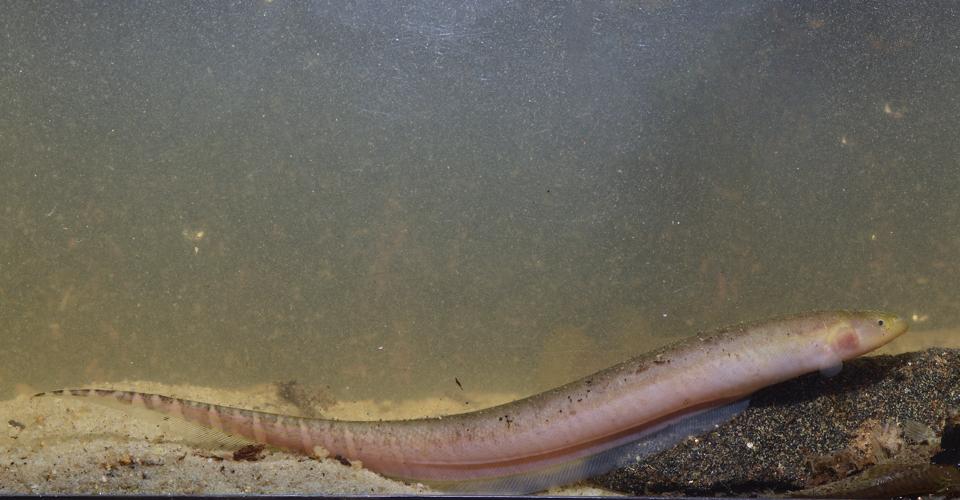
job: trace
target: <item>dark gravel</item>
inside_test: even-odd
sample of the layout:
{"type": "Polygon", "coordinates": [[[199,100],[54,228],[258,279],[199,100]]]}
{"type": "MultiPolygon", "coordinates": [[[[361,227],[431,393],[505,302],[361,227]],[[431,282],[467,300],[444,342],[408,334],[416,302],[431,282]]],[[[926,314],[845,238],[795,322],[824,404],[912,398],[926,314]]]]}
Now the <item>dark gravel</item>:
{"type": "Polygon", "coordinates": [[[831,378],[813,374],[770,387],[755,394],[748,410],[715,431],[696,440],[690,439],[669,450],[596,479],[604,487],[636,495],[750,495],[771,494],[811,487],[869,469],[875,462],[922,463],[936,450],[936,444],[914,443],[903,437],[902,424],[922,429],[917,422],[934,429],[939,436],[949,413],[960,409],[960,350],[934,348],[920,352],[862,358],[847,363],[841,373],[831,378]],[[881,446],[885,435],[898,442],[881,446]]]}

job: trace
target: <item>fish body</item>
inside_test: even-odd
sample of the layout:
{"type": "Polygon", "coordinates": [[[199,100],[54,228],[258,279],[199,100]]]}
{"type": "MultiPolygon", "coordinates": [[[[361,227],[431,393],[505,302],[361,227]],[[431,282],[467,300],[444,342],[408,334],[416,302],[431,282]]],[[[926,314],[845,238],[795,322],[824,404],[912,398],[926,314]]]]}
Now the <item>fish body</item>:
{"type": "Polygon", "coordinates": [[[246,439],[312,455],[343,457],[389,477],[437,485],[451,490],[525,493],[608,470],[614,462],[596,459],[641,439],[654,440],[653,452],[684,438],[688,422],[707,421],[689,428],[706,432],[711,422],[721,422],[745,408],[745,398],[758,389],[814,371],[833,371],[844,361],[881,346],[907,330],[906,322],[893,315],[870,311],[826,311],[734,326],[694,337],[629,360],[560,387],[513,402],[473,412],[434,418],[386,421],[347,421],[286,416],[135,392],[89,389],[62,390],[46,394],[83,397],[112,406],[139,406],[246,439]]]}

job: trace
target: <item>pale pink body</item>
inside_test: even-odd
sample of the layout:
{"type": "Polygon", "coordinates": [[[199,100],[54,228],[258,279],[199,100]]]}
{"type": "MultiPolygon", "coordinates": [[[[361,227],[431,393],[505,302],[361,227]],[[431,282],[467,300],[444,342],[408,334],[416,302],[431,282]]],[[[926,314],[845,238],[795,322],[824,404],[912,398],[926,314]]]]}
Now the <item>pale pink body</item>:
{"type": "Polygon", "coordinates": [[[635,438],[640,431],[700,409],[721,405],[744,397],[761,388],[816,370],[825,370],[882,345],[906,330],[906,323],[892,315],[873,312],[832,311],[801,315],[734,327],[708,335],[703,335],[641,356],[553,390],[496,407],[442,418],[373,422],[340,421],[276,415],[133,392],[86,390],[56,391],[65,395],[105,397],[142,406],[249,439],[310,454],[325,454],[361,461],[364,467],[389,476],[415,481],[452,482],[518,475],[596,453],[635,438]]]}

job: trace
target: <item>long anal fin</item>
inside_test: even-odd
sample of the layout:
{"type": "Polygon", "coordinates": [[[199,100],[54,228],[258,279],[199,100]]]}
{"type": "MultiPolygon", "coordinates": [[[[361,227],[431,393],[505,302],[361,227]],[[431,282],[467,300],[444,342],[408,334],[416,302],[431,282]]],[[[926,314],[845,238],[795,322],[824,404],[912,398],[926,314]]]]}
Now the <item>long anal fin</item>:
{"type": "Polygon", "coordinates": [[[705,434],[744,411],[749,405],[749,398],[709,408],[675,418],[652,430],[641,431],[622,444],[600,452],[542,469],[508,476],[474,480],[427,483],[432,487],[454,493],[503,493],[522,494],[542,491],[556,486],[570,484],[634,463],[643,458],[668,449],[689,437],[705,434]]]}

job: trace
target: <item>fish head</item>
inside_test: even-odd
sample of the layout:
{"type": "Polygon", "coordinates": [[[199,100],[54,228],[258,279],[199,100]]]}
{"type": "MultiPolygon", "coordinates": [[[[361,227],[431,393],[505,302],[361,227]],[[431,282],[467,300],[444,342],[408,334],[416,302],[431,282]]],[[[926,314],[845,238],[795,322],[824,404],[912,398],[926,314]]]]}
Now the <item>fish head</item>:
{"type": "Polygon", "coordinates": [[[864,354],[882,346],[907,331],[908,323],[902,318],[894,314],[875,311],[852,311],[844,314],[842,318],[828,326],[826,344],[838,360],[846,360],[864,354]]]}

